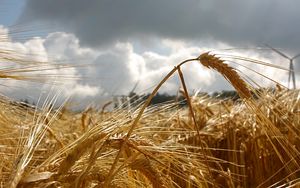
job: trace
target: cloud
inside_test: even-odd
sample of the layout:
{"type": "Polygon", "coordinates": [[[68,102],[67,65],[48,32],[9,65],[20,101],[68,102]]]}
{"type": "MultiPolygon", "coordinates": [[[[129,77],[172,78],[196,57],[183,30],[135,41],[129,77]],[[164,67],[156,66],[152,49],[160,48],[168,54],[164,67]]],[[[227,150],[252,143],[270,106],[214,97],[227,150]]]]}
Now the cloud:
{"type": "Polygon", "coordinates": [[[72,88],[74,89],[69,92],[71,93],[67,93],[71,96],[74,96],[74,94],[76,98],[77,97],[83,95],[87,97],[92,97],[96,96],[99,92],[99,89],[95,87],[92,87],[88,85],[76,85],[75,88],[72,88]]]}
{"type": "Polygon", "coordinates": [[[87,50],[76,45],[77,39],[72,36],[74,35],[68,35],[64,33],[54,33],[50,34],[45,38],[40,38],[38,37],[30,39],[23,43],[11,41],[10,38],[8,29],[1,26],[0,29],[1,37],[7,39],[0,42],[0,52],[3,52],[0,57],[1,68],[4,73],[15,70],[33,70],[28,72],[20,72],[13,75],[20,76],[32,76],[37,80],[33,82],[24,80],[4,79],[0,79],[1,89],[2,93],[3,93],[14,98],[23,99],[30,99],[36,102],[41,94],[41,93],[49,91],[57,92],[60,91],[62,96],[67,97],[73,95],[79,98],[83,99],[89,96],[94,96],[98,94],[99,88],[80,83],[82,76],[79,69],[77,68],[75,64],[69,68],[60,68],[55,61],[57,61],[70,64],[70,60],[80,57],[85,53],[89,54],[87,50]],[[56,44],[54,39],[61,41],[56,44]],[[42,81],[42,83],[36,83],[36,81],[42,81]],[[63,42],[68,43],[65,47],[63,42]]]}
{"type": "Polygon", "coordinates": [[[256,46],[268,43],[274,46],[296,51],[300,49],[300,38],[298,35],[300,32],[300,27],[298,23],[300,16],[298,9],[300,2],[292,0],[280,1],[282,0],[267,0],[263,1],[257,0],[248,1],[230,0],[225,1],[211,0],[203,0],[199,1],[191,0],[120,0],[115,1],[99,0],[91,0],[87,2],[80,0],[27,0],[24,11],[19,20],[30,22],[45,22],[54,23],[60,25],[60,29],[73,33],[77,36],[82,44],[90,46],[103,46],[114,43],[117,41],[126,42],[133,40],[147,41],[147,38],[152,37],[178,39],[196,41],[200,40],[217,41],[221,41],[234,46],[244,46],[251,45],[256,46]]]}
{"type": "MultiPolygon", "coordinates": [[[[230,48],[234,46],[257,46],[267,43],[275,47],[285,48],[285,53],[296,54],[300,48],[300,39],[298,35],[300,27],[296,24],[300,17],[297,8],[299,3],[292,0],[283,1],[275,0],[267,0],[263,2],[256,0],[244,2],[236,0],[221,1],[213,0],[203,0],[199,1],[189,0],[184,1],[178,0],[126,0],[120,1],[92,0],[87,3],[81,0],[67,0],[63,1],[55,0],[27,0],[24,11],[19,20],[20,22],[39,23],[46,23],[60,26],[56,29],[63,31],[51,33],[45,37],[44,48],[57,61],[64,62],[64,61],[84,64],[91,63],[96,66],[82,70],[76,70],[81,77],[93,78],[88,81],[79,81],[81,85],[87,84],[92,87],[96,87],[102,95],[116,95],[128,93],[137,82],[138,90],[143,91],[159,82],[173,67],[177,63],[188,57],[194,57],[206,49],[219,49],[230,48]]],[[[229,87],[224,79],[212,70],[208,70],[195,63],[185,68],[186,80],[190,82],[190,87],[209,91],[225,89],[229,87]]],[[[286,60],[268,50],[267,53],[249,50],[249,52],[243,51],[240,55],[261,59],[285,66],[286,60]]],[[[286,72],[279,73],[275,70],[259,66],[248,65],[259,72],[285,83],[286,72]]],[[[251,78],[255,78],[260,85],[270,84],[266,80],[242,66],[237,66],[251,78]]],[[[173,93],[180,85],[178,80],[175,76],[161,90],[173,93]]],[[[294,63],[298,73],[300,69],[298,61],[294,63]]]]}
{"type": "MultiPolygon", "coordinates": [[[[53,91],[53,93],[61,91],[63,96],[72,96],[72,100],[82,104],[97,103],[100,101],[107,100],[112,96],[121,95],[127,95],[133,88],[136,83],[138,83],[135,93],[149,93],[174,67],[184,60],[198,56],[199,54],[213,49],[199,47],[204,46],[205,42],[199,42],[198,46],[192,44],[183,40],[170,40],[169,38],[161,39],[160,44],[161,48],[166,50],[161,52],[149,49],[140,52],[131,42],[116,42],[106,49],[81,45],[79,38],[72,33],[60,32],[53,32],[44,37],[40,37],[32,38],[24,42],[16,42],[9,40],[4,43],[0,43],[0,49],[10,49],[18,53],[20,57],[32,59],[36,61],[50,62],[50,67],[53,66],[53,69],[41,72],[45,75],[51,75],[44,86],[33,84],[29,82],[23,82],[12,80],[2,80],[0,83],[9,86],[2,89],[7,95],[21,99],[28,98],[32,100],[38,99],[41,92],[53,91]],[[61,65],[75,65],[67,69],[62,69],[56,67],[57,63],[61,65]],[[53,85],[54,81],[61,83],[57,85],[53,85]]],[[[204,67],[198,62],[191,62],[182,67],[187,86],[192,91],[198,90],[208,92],[212,92],[216,90],[224,90],[232,88],[220,74],[204,67]]],[[[267,80],[259,75],[244,68],[243,66],[247,66],[282,83],[286,84],[288,72],[256,65],[252,63],[233,60],[240,65],[230,64],[242,71],[242,76],[246,75],[250,78],[256,81],[259,85],[266,86],[271,83],[267,80]]],[[[282,59],[274,53],[257,53],[257,51],[249,50],[245,52],[231,54],[236,55],[240,55],[266,61],[274,60],[274,63],[283,66],[282,59]]],[[[175,94],[181,86],[177,73],[162,86],[160,93],[166,92],[175,94]]],[[[218,43],[214,48],[230,48],[233,47],[225,43],[218,43]]],[[[3,26],[0,33],[9,33],[3,26]]],[[[225,52],[213,50],[213,52],[219,54],[225,52]]],[[[227,55],[231,53],[226,52],[227,55]]]]}

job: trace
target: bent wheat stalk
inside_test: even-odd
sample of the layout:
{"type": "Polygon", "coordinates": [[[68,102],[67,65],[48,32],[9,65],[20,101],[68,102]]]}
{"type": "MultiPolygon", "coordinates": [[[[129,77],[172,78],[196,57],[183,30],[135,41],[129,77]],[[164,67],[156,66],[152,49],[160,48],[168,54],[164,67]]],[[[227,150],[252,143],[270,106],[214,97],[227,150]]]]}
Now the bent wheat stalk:
{"type": "Polygon", "coordinates": [[[115,169],[125,145],[126,141],[128,140],[134,129],[137,125],[147,107],[160,88],[176,71],[180,71],[180,67],[188,62],[199,61],[203,66],[214,69],[223,75],[225,79],[229,81],[237,91],[241,98],[245,98],[247,99],[251,98],[251,93],[247,85],[237,73],[233,68],[224,63],[224,61],[217,57],[206,52],[200,55],[199,57],[185,60],[173,68],[161,81],[155,88],[147,99],[143,106],[141,107],[140,111],[132,123],[132,124],[124,139],[124,142],[122,143],[109,172],[106,180],[103,187],[109,187],[110,183],[112,180],[115,173],[114,172],[115,169]]]}

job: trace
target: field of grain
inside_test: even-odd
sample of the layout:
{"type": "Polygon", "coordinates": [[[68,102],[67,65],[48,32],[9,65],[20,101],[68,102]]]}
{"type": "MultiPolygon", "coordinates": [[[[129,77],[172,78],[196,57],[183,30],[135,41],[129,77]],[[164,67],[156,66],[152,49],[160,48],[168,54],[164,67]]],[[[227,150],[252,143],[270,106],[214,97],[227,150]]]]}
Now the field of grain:
{"type": "MultiPolygon", "coordinates": [[[[41,108],[27,106],[5,97],[1,97],[0,106],[0,183],[1,187],[155,187],[293,187],[299,185],[300,169],[299,159],[300,143],[299,133],[300,121],[300,95],[298,90],[290,90],[278,85],[275,89],[253,89],[238,75],[236,71],[219,58],[206,52],[197,58],[184,61],[173,69],[157,86],[147,100],[129,107],[112,110],[88,108],[80,112],[69,111],[66,104],[54,109],[50,98],[41,108]],[[180,68],[191,61],[199,61],[202,65],[217,71],[227,79],[241,97],[237,100],[221,100],[206,95],[198,96],[190,96],[184,80],[184,76],[180,68]],[[179,105],[177,101],[153,106],[149,106],[151,99],[170,76],[178,72],[182,85],[182,95],[185,96],[186,106],[179,105]]],[[[3,74],[4,79],[9,75],[3,74]]],[[[19,77],[9,77],[15,79],[19,77]]]]}

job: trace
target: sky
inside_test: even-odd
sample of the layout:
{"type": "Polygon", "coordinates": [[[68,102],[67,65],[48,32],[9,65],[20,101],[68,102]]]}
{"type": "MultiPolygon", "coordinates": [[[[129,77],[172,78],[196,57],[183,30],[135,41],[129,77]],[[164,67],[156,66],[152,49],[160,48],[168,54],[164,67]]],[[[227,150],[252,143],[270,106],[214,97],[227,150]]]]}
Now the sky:
{"type": "Polygon", "coordinates": [[[25,1],[23,0],[1,0],[0,5],[0,16],[1,14],[0,20],[0,24],[8,26],[9,25],[13,25],[19,17],[21,14],[25,4],[25,1]]]}
{"type": "MultiPolygon", "coordinates": [[[[298,23],[300,19],[300,1],[294,0],[253,0],[249,1],[229,0],[220,1],[214,0],[112,0],[1,0],[0,5],[1,14],[0,23],[0,34],[5,35],[8,40],[4,45],[0,43],[0,47],[14,50],[24,56],[44,61],[75,65],[67,70],[52,70],[51,74],[64,75],[78,78],[59,80],[65,83],[62,95],[69,96],[82,103],[88,103],[94,101],[100,101],[111,96],[127,95],[137,83],[136,93],[147,93],[176,65],[186,59],[196,57],[200,54],[209,51],[220,54],[233,54],[264,61],[288,68],[288,61],[271,50],[259,49],[266,44],[270,45],[292,57],[300,52],[300,27],[298,23]],[[233,48],[236,50],[224,50],[233,48]],[[84,67],[77,65],[89,65],[84,67]]],[[[203,67],[196,61],[183,68],[187,84],[191,92],[199,91],[208,92],[233,89],[218,73],[203,67]]],[[[244,68],[246,66],[287,86],[288,72],[268,67],[258,66],[248,62],[234,61],[230,62],[241,72],[241,76],[255,80],[260,86],[269,86],[273,83],[254,72],[244,68]]],[[[40,95],[39,87],[44,91],[51,90],[60,90],[58,86],[47,84],[43,86],[13,81],[4,81],[9,87],[1,88],[5,94],[18,98],[27,97],[33,100],[40,95]]],[[[165,84],[159,92],[176,93],[180,87],[180,83],[177,74],[165,84]]],[[[299,76],[300,64],[295,60],[296,76],[299,84],[299,76]]]]}

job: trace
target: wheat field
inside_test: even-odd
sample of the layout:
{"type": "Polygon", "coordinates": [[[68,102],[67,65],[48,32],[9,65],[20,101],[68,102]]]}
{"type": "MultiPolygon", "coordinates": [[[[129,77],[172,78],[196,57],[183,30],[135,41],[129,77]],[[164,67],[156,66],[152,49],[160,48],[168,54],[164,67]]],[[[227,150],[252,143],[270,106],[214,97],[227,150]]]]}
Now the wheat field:
{"type": "MultiPolygon", "coordinates": [[[[279,85],[272,89],[252,88],[236,71],[220,58],[208,52],[178,64],[154,89],[148,99],[130,107],[111,110],[92,108],[76,112],[69,109],[66,103],[55,109],[51,104],[55,99],[48,99],[42,107],[29,106],[2,96],[0,102],[0,183],[1,187],[155,187],[188,187],[295,187],[299,186],[300,169],[299,162],[300,140],[299,136],[300,118],[300,99],[299,90],[291,90],[279,85]],[[206,67],[214,70],[224,76],[240,96],[239,100],[225,99],[219,99],[206,95],[191,96],[188,91],[181,68],[194,60],[206,67]],[[160,88],[172,75],[177,73],[181,81],[182,93],[187,105],[182,106],[179,101],[175,101],[157,105],[149,105],[152,98],[156,95],[160,88]]],[[[30,72],[36,65],[24,64],[28,67],[16,72],[6,70],[1,73],[0,77],[21,80],[39,81],[48,76],[30,77],[22,76],[22,72],[30,72]]]]}

